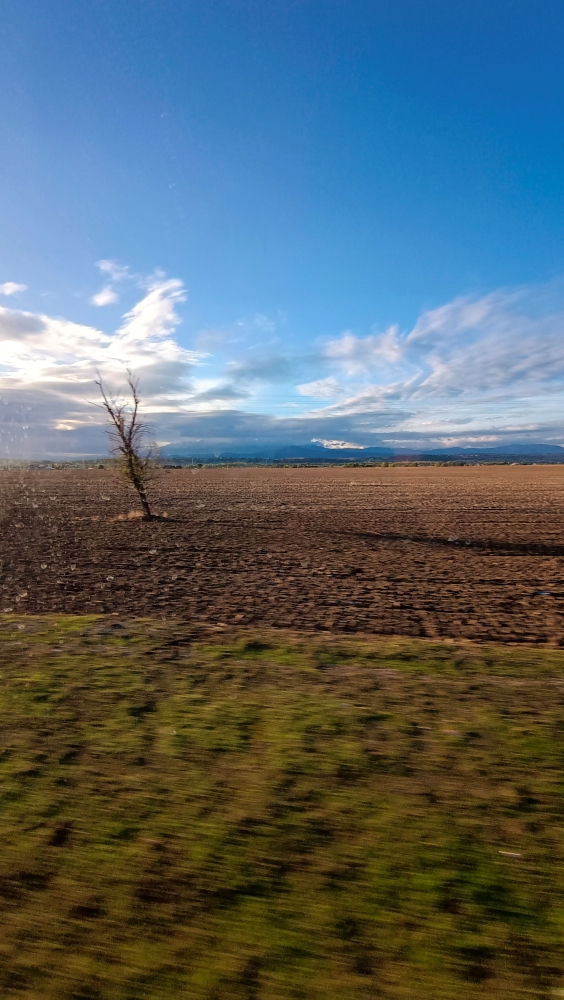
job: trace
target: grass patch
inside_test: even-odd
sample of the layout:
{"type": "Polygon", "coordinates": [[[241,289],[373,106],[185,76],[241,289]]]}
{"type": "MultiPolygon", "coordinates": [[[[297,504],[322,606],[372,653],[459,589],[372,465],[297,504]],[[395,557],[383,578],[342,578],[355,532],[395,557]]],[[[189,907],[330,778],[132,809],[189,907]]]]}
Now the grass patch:
{"type": "Polygon", "coordinates": [[[564,989],[564,653],[557,650],[443,644],[410,640],[344,640],[241,629],[201,630],[172,622],[128,621],[120,628],[109,618],[0,617],[0,994],[25,1000],[236,1000],[399,998],[549,997],[564,989]]]}

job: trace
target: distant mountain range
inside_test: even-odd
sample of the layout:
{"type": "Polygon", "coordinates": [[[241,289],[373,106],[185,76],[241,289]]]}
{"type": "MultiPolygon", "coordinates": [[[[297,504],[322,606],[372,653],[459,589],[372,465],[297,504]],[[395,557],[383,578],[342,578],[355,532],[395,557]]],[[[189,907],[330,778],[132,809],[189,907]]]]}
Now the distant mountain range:
{"type": "Polygon", "coordinates": [[[362,449],[348,448],[328,448],[316,443],[271,445],[258,443],[251,445],[243,443],[213,450],[203,442],[190,448],[182,444],[170,444],[161,449],[161,456],[168,460],[178,459],[185,461],[189,459],[220,461],[238,460],[295,462],[300,461],[327,463],[335,462],[364,461],[422,460],[435,461],[487,461],[516,460],[564,462],[564,447],[540,443],[518,443],[486,448],[450,448],[426,450],[415,447],[411,449],[395,449],[387,447],[371,447],[362,449]]]}

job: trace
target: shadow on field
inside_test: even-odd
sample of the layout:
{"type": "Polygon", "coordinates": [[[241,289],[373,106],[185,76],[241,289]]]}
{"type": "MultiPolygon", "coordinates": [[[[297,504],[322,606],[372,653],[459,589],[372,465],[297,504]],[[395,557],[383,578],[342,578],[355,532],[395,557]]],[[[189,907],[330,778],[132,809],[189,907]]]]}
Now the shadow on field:
{"type": "Polygon", "coordinates": [[[506,555],[525,555],[564,556],[564,545],[539,543],[516,543],[491,539],[464,539],[454,535],[447,538],[420,534],[407,534],[391,532],[351,531],[346,534],[353,534],[358,538],[371,539],[377,542],[386,541],[403,541],[440,547],[457,548],[466,548],[476,550],[490,551],[506,555]]]}

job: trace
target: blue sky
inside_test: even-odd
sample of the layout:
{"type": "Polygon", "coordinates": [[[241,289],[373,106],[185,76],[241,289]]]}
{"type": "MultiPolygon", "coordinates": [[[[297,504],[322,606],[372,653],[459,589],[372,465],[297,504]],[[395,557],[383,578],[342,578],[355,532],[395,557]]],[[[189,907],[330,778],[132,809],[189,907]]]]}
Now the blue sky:
{"type": "Polygon", "coordinates": [[[489,445],[508,439],[564,442],[562,383],[564,374],[564,8],[560,1],[354,0],[256,0],[96,0],[88,4],[57,0],[5,0],[0,42],[0,453],[10,456],[99,452],[104,447],[99,414],[90,404],[95,367],[117,388],[127,363],[139,371],[147,405],[160,441],[209,442],[213,451],[246,440],[367,444],[400,443],[489,445]]]}

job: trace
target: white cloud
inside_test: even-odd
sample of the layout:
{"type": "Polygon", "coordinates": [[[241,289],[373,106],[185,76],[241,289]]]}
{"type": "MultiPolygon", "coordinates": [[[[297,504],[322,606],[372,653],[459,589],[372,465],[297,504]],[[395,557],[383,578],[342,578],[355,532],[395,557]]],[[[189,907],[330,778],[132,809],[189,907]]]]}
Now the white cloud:
{"type": "MultiPolygon", "coordinates": [[[[564,379],[564,303],[561,296],[556,308],[542,311],[542,303],[554,305],[554,294],[541,296],[536,289],[500,290],[480,299],[458,298],[445,305],[422,314],[412,330],[402,334],[396,326],[377,336],[357,337],[348,331],[326,345],[326,357],[352,379],[351,385],[363,386],[361,392],[378,392],[412,400],[429,395],[446,398],[475,396],[483,399],[492,394],[522,395],[525,389],[534,394],[539,386],[561,385],[564,379]],[[378,388],[372,384],[376,375],[378,388]]],[[[359,394],[355,393],[350,402],[355,405],[359,394]]]]}
{"type": "Polygon", "coordinates": [[[116,260],[104,259],[97,262],[98,269],[104,274],[106,274],[111,281],[116,282],[124,280],[132,276],[130,270],[127,266],[119,264],[116,260]]]}
{"type": "Polygon", "coordinates": [[[0,285],[0,294],[4,296],[10,296],[27,290],[27,286],[23,284],[19,284],[14,282],[9,281],[0,285]]]}
{"type": "Polygon", "coordinates": [[[3,427],[1,438],[4,453],[40,451],[53,439],[53,431],[72,432],[85,444],[94,439],[98,442],[97,451],[104,450],[104,436],[100,429],[101,416],[92,404],[96,397],[94,382],[97,370],[113,392],[123,387],[126,366],[140,375],[145,412],[158,414],[179,410],[191,394],[190,375],[200,356],[180,347],[172,335],[180,320],[175,307],[186,298],[181,281],[154,278],[140,302],[124,316],[122,324],[114,334],[107,334],[96,328],[52,317],[0,308],[0,399],[5,405],[0,408],[3,427]]]}
{"type": "Polygon", "coordinates": [[[351,395],[344,395],[340,401],[327,406],[321,411],[329,415],[346,415],[366,413],[377,414],[382,411],[388,411],[390,406],[399,401],[402,394],[400,386],[379,386],[370,384],[351,395]]]}
{"type": "Polygon", "coordinates": [[[559,285],[498,291],[479,298],[464,297],[423,312],[410,331],[394,327],[362,337],[348,330],[313,353],[266,350],[265,339],[272,335],[271,320],[257,314],[239,337],[237,324],[205,341],[205,347],[220,347],[221,360],[180,347],[177,337],[178,307],[187,298],[182,282],[159,273],[143,281],[113,260],[98,265],[107,280],[97,298],[109,302],[116,282],[134,277],[144,290],[142,297],[125,315],[115,333],[49,316],[0,307],[0,441],[5,455],[58,454],[65,452],[101,452],[106,448],[101,413],[93,406],[95,370],[99,370],[112,392],[123,386],[126,365],[140,375],[144,406],[161,441],[199,442],[200,452],[235,448],[245,441],[257,452],[273,443],[305,446],[315,441],[332,450],[390,444],[395,447],[485,446],[515,439],[564,443],[564,291],[559,285]],[[289,404],[298,408],[295,416],[287,416],[289,404]],[[262,336],[257,346],[248,338],[262,336]]]}
{"type": "Polygon", "coordinates": [[[515,293],[500,292],[477,301],[459,299],[448,305],[423,315],[404,342],[405,355],[415,358],[418,354],[423,373],[418,391],[438,395],[454,394],[467,395],[509,391],[514,396],[523,392],[525,385],[534,392],[536,387],[561,382],[564,376],[564,309],[541,316],[529,306],[525,294],[518,298],[515,293]]]}
{"type": "Polygon", "coordinates": [[[119,300],[119,296],[111,286],[108,285],[103,287],[100,291],[91,297],[91,303],[97,306],[103,306],[115,303],[119,300]]]}
{"type": "Polygon", "coordinates": [[[115,303],[119,301],[119,296],[115,288],[115,285],[128,279],[137,277],[132,274],[127,266],[119,264],[116,260],[103,259],[97,262],[97,266],[101,273],[107,276],[108,281],[99,292],[93,295],[90,300],[91,304],[100,307],[115,303]]]}
{"type": "Polygon", "coordinates": [[[338,381],[332,375],[327,378],[313,381],[308,383],[304,383],[296,386],[297,392],[301,395],[313,398],[328,399],[336,397],[342,392],[342,388],[338,381]]]}
{"type": "Polygon", "coordinates": [[[397,326],[392,326],[382,334],[369,336],[362,338],[357,337],[349,331],[345,331],[340,338],[328,342],[326,346],[326,354],[327,358],[337,361],[348,375],[358,375],[372,369],[396,363],[401,360],[403,348],[399,335],[399,330],[397,326]]]}
{"type": "Polygon", "coordinates": [[[334,450],[355,449],[362,450],[368,446],[341,440],[329,440],[321,438],[312,438],[312,443],[318,443],[328,450],[334,450]]]}

